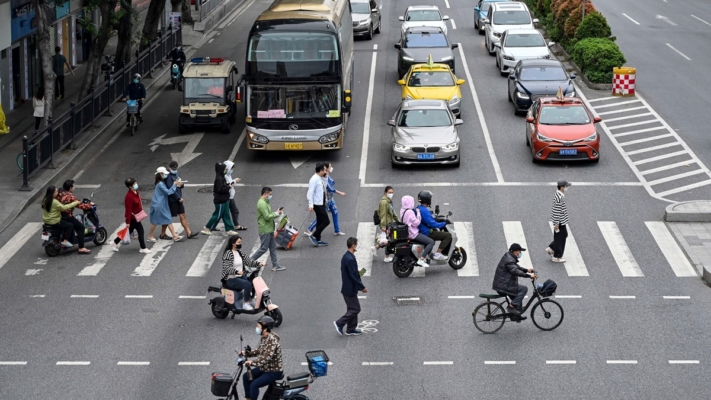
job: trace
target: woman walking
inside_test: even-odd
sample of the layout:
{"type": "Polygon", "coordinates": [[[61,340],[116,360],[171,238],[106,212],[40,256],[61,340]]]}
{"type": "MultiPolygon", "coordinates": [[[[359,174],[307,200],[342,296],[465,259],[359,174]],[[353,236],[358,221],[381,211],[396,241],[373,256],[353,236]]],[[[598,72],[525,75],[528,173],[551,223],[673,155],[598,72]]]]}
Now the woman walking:
{"type": "Polygon", "coordinates": [[[61,217],[61,211],[70,210],[80,204],[80,201],[75,201],[66,205],[62,205],[58,198],[58,189],[54,186],[49,186],[46,191],[46,194],[41,204],[43,211],[43,220],[44,224],[48,225],[52,228],[61,230],[61,234],[63,239],[62,246],[66,248],[72,248],[73,235],[74,231],[73,225],[67,221],[63,221],[61,217]]]}
{"type": "Polygon", "coordinates": [[[172,224],[172,218],[168,201],[168,196],[174,193],[179,186],[182,187],[182,183],[177,181],[169,189],[164,182],[169,172],[165,167],[159,167],[156,172],[155,177],[155,188],[151,203],[150,216],[151,225],[147,240],[154,243],[158,241],[154,237],[154,233],[157,225],[166,225],[172,236],[174,242],[180,241],[183,237],[177,235],[172,224]]]}
{"type": "MultiPolygon", "coordinates": [[[[335,186],[335,182],[330,175],[333,171],[333,165],[329,162],[324,162],[327,170],[325,180],[326,178],[326,210],[331,212],[332,216],[335,236],[342,236],[346,234],[340,230],[337,206],[334,197],[333,198],[334,193],[343,196],[347,193],[336,190],[335,186]]],[[[308,226],[307,235],[309,235],[316,228],[317,220],[315,220],[308,226]]]]}
{"type": "Polygon", "coordinates": [[[244,303],[243,310],[253,310],[255,305],[250,299],[253,286],[247,277],[248,271],[265,265],[257,260],[252,260],[241,252],[242,244],[242,238],[238,235],[229,237],[222,258],[223,266],[222,270],[221,281],[224,288],[230,289],[243,292],[244,303]]]}
{"type": "Polygon", "coordinates": [[[381,246],[379,236],[383,233],[387,234],[387,226],[393,222],[399,221],[398,217],[394,210],[392,199],[394,195],[394,190],[392,186],[385,186],[384,194],[379,203],[377,211],[380,222],[377,226],[375,238],[375,245],[371,248],[374,256],[377,256],[377,251],[380,247],[384,247],[385,251],[385,255],[384,262],[393,262],[394,254],[388,254],[387,244],[381,246]]]}
{"type": "MultiPolygon", "coordinates": [[[[134,178],[127,178],[125,184],[128,189],[124,199],[125,209],[125,221],[129,231],[127,234],[132,234],[135,230],[140,246],[139,253],[147,254],[151,253],[151,250],[146,248],[144,237],[144,230],[141,221],[147,216],[143,209],[140,194],[138,191],[139,186],[134,178]]],[[[116,252],[118,252],[121,239],[117,237],[111,244],[112,249],[116,252]]]]}
{"type": "Polygon", "coordinates": [[[37,90],[36,94],[33,98],[33,106],[34,112],[33,114],[35,118],[35,132],[39,129],[41,121],[44,117],[45,107],[44,91],[44,87],[40,86],[37,90]]]}
{"type": "Polygon", "coordinates": [[[217,230],[217,224],[222,218],[227,235],[238,235],[238,232],[235,230],[230,213],[230,190],[234,185],[234,181],[228,184],[225,177],[228,173],[228,167],[223,163],[215,163],[215,171],[216,175],[213,187],[213,202],[215,206],[215,210],[207,224],[200,232],[206,235],[210,235],[213,231],[217,230]]]}

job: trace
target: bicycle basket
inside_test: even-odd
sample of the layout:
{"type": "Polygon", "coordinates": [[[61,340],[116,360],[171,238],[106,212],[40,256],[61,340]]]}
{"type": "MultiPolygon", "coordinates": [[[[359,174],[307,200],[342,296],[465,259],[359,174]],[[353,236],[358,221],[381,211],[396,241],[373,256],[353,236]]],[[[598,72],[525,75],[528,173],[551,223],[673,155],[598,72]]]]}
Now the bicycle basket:
{"type": "Polygon", "coordinates": [[[557,284],[553,281],[549,279],[543,283],[543,284],[539,292],[542,297],[549,297],[553,295],[556,291],[557,289],[557,284]]]}
{"type": "Polygon", "coordinates": [[[126,103],[127,109],[127,113],[130,114],[137,114],[138,111],[138,107],[137,100],[127,100],[126,103]]]}
{"type": "Polygon", "coordinates": [[[306,352],[306,356],[310,372],[316,377],[322,377],[327,375],[328,363],[329,359],[326,353],[322,350],[317,350],[313,351],[306,352]]]}

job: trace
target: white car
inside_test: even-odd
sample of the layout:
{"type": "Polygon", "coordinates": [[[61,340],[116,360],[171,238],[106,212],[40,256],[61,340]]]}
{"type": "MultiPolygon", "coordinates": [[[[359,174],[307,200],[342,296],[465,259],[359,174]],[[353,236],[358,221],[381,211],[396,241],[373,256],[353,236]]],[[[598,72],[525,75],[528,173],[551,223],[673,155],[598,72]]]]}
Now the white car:
{"type": "Polygon", "coordinates": [[[501,74],[505,76],[515,67],[519,60],[530,59],[550,59],[551,55],[549,48],[554,42],[547,43],[539,31],[535,30],[521,29],[509,30],[504,32],[499,42],[494,45],[496,49],[496,64],[499,69],[501,74]]]}
{"type": "Polygon", "coordinates": [[[493,3],[490,7],[487,16],[484,21],[485,27],[485,45],[490,55],[495,55],[495,48],[494,44],[499,42],[502,35],[506,30],[521,29],[534,29],[534,24],[539,22],[537,19],[532,19],[529,11],[527,7],[524,3],[516,2],[503,2],[499,3],[493,3]]]}
{"type": "Polygon", "coordinates": [[[449,16],[442,16],[437,6],[431,5],[424,5],[422,6],[409,6],[404,16],[399,17],[399,21],[402,21],[401,30],[404,33],[408,28],[417,27],[438,27],[447,35],[447,25],[446,21],[449,20],[449,16]]]}

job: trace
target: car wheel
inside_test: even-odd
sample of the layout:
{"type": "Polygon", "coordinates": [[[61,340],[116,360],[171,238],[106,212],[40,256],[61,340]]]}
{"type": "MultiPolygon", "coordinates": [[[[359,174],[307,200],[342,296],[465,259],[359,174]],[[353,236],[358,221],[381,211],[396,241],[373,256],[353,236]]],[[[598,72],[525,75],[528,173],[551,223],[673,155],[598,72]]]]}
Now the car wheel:
{"type": "Polygon", "coordinates": [[[496,52],[494,46],[489,42],[488,46],[487,44],[487,49],[490,56],[494,56],[496,52]]]}
{"type": "Polygon", "coordinates": [[[531,147],[530,138],[527,132],[526,135],[526,145],[529,147],[531,147]]]}
{"type": "Polygon", "coordinates": [[[477,28],[479,35],[484,35],[485,33],[486,32],[479,27],[477,27],[477,28]]]}
{"type": "Polygon", "coordinates": [[[186,129],[185,125],[179,122],[179,134],[184,134],[186,133],[186,129]]]}
{"type": "Polygon", "coordinates": [[[369,27],[368,34],[367,32],[366,39],[368,40],[372,40],[373,36],[373,28],[372,23],[369,27]]]}
{"type": "Polygon", "coordinates": [[[381,28],[382,22],[381,18],[378,23],[378,25],[377,29],[374,30],[374,33],[379,34],[381,33],[381,28]]]}
{"type": "Polygon", "coordinates": [[[496,67],[499,68],[500,68],[500,65],[498,53],[497,51],[496,58],[496,67]]]}
{"type": "Polygon", "coordinates": [[[513,102],[511,95],[511,92],[507,90],[508,100],[509,102],[513,102]]]}

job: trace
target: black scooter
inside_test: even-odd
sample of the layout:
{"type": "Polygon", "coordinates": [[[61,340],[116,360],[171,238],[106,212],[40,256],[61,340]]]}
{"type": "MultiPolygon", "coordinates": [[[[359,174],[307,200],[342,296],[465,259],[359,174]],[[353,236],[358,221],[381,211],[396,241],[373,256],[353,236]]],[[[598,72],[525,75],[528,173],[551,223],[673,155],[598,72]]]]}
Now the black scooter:
{"type": "MultiPolygon", "coordinates": [[[[75,215],[74,217],[84,224],[85,230],[85,242],[93,241],[96,246],[101,246],[105,244],[108,238],[107,230],[101,224],[99,220],[96,205],[92,205],[91,209],[87,210],[81,215],[75,215]]],[[[57,257],[62,251],[67,249],[62,246],[63,239],[61,230],[54,226],[44,224],[41,238],[42,240],[42,245],[45,249],[45,253],[50,257],[57,257]]],[[[77,245],[78,239],[75,235],[71,244],[77,245]]],[[[91,203],[90,199],[83,199],[83,203],[91,203]]],[[[93,192],[91,196],[93,199],[93,192]]]]}

